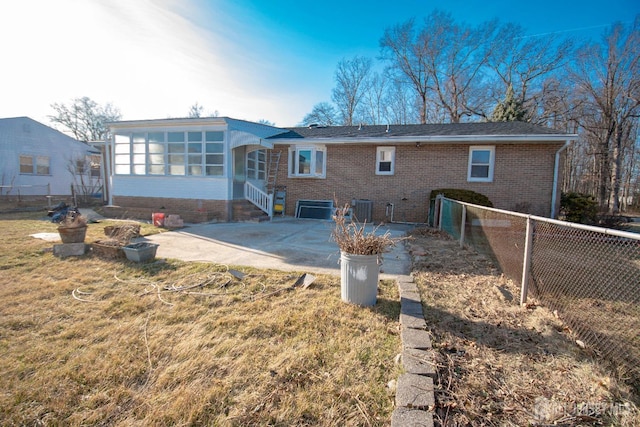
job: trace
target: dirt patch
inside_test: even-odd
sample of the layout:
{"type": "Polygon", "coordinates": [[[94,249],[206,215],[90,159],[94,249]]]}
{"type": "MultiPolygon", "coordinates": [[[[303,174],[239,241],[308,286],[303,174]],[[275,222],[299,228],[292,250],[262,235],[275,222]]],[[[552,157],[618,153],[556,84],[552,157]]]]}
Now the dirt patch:
{"type": "Polygon", "coordinates": [[[544,425],[640,425],[637,391],[611,373],[554,313],[531,297],[526,307],[519,304],[519,285],[504,277],[490,259],[463,247],[443,233],[429,229],[419,229],[414,233],[410,248],[414,261],[413,272],[421,293],[426,320],[437,355],[438,375],[436,382],[436,423],[443,426],[544,425]]]}

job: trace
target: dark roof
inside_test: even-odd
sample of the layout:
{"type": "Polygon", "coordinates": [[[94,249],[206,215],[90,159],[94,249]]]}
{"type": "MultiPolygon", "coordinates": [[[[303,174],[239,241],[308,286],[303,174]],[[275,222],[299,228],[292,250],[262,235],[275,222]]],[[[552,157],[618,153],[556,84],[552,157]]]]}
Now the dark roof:
{"type": "Polygon", "coordinates": [[[408,137],[415,136],[419,137],[440,136],[487,135],[557,135],[564,133],[555,130],[525,122],[475,122],[471,123],[429,124],[389,125],[327,126],[315,126],[286,128],[288,132],[274,136],[273,139],[318,138],[343,138],[408,137]]]}

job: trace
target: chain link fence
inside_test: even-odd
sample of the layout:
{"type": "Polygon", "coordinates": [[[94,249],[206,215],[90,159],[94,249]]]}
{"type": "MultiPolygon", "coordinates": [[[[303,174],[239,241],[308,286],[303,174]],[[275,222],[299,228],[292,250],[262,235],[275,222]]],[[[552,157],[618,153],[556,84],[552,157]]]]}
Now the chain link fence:
{"type": "Polygon", "coordinates": [[[613,364],[619,370],[618,375],[631,381],[636,387],[640,387],[640,234],[576,224],[473,205],[439,197],[436,202],[434,224],[461,241],[461,245],[469,245],[479,252],[493,259],[505,275],[522,286],[521,303],[526,301],[528,292],[552,309],[577,334],[581,341],[594,350],[597,355],[613,364]]]}
{"type": "Polygon", "coordinates": [[[20,210],[25,209],[29,210],[50,208],[62,202],[75,206],[98,206],[104,204],[103,187],[101,183],[97,182],[90,186],[84,185],[71,185],[70,190],[68,194],[51,194],[51,188],[50,184],[36,185],[0,185],[0,212],[20,210]]]}

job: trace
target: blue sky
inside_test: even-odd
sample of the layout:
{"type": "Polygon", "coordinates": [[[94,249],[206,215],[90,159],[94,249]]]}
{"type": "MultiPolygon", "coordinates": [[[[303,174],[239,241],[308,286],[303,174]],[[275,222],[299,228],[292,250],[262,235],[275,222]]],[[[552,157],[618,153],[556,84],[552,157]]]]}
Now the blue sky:
{"type": "Polygon", "coordinates": [[[413,18],[420,19],[436,9],[450,12],[456,21],[474,24],[494,18],[523,25],[530,35],[557,33],[580,37],[596,38],[614,21],[630,22],[640,11],[640,0],[580,1],[539,0],[534,2],[455,0],[337,1],[309,2],[301,0],[14,0],[0,2],[0,51],[2,55],[0,70],[0,117],[28,116],[47,124],[52,102],[67,103],[73,98],[87,96],[102,104],[109,102],[120,109],[125,120],[147,119],[186,116],[191,105],[197,102],[204,107],[204,113],[255,121],[265,119],[279,126],[296,126],[317,102],[330,101],[334,70],[339,60],[359,55],[375,58],[379,53],[379,40],[386,28],[413,18]]]}

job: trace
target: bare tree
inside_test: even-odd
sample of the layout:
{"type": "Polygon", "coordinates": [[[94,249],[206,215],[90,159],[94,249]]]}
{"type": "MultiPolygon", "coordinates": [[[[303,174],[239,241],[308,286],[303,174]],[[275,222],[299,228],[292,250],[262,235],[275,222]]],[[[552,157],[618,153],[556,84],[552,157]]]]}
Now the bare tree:
{"type": "Polygon", "coordinates": [[[436,11],[425,19],[424,26],[419,35],[418,39],[425,57],[426,71],[429,78],[428,88],[432,94],[433,103],[436,109],[442,111],[447,117],[447,121],[455,123],[459,122],[465,117],[473,116],[475,111],[479,110],[478,101],[483,98],[479,95],[480,91],[482,73],[489,55],[491,42],[497,23],[492,21],[473,27],[468,25],[455,23],[450,14],[436,11]]]}
{"type": "Polygon", "coordinates": [[[335,125],[339,122],[337,110],[330,103],[326,102],[322,102],[315,105],[314,106],[311,112],[306,115],[303,119],[301,123],[302,126],[308,126],[314,124],[325,126],[330,126],[335,125]]]}
{"type": "Polygon", "coordinates": [[[335,74],[336,87],[332,91],[332,100],[338,106],[339,113],[342,117],[342,124],[348,126],[353,125],[356,112],[362,100],[364,95],[369,89],[367,86],[369,82],[368,78],[371,72],[372,61],[368,58],[357,56],[351,59],[344,59],[338,63],[335,74]]]}
{"type": "Polygon", "coordinates": [[[405,82],[412,87],[419,101],[419,119],[422,124],[427,123],[427,111],[429,84],[429,75],[427,71],[426,56],[423,45],[419,44],[414,20],[412,19],[401,24],[385,29],[384,34],[380,41],[381,56],[388,64],[387,72],[398,82],[405,82]]]}
{"type": "Polygon", "coordinates": [[[510,86],[514,92],[514,98],[517,102],[521,103],[528,113],[529,120],[536,121],[541,105],[544,101],[543,82],[573,59],[573,50],[574,42],[570,39],[560,39],[556,35],[533,36],[527,36],[523,27],[515,24],[507,23],[499,27],[488,51],[487,66],[498,79],[492,91],[497,101],[504,97],[510,86]]]}
{"type": "Polygon", "coordinates": [[[385,106],[385,96],[388,89],[388,79],[382,74],[375,72],[369,78],[369,80],[366,86],[368,90],[364,92],[360,110],[358,117],[361,117],[363,122],[369,124],[383,124],[387,118],[385,106]]]}
{"type": "Polygon", "coordinates": [[[106,136],[108,131],[107,124],[109,122],[120,120],[121,116],[120,111],[109,103],[101,106],[94,101],[87,97],[73,99],[70,105],[55,103],[51,105],[57,114],[49,116],[51,122],[62,126],[64,131],[70,132],[76,140],[85,141],[94,141],[103,140],[106,136]]]}
{"type": "Polygon", "coordinates": [[[202,113],[204,109],[204,107],[197,102],[190,107],[188,115],[189,118],[198,118],[202,117],[202,113]]]}
{"type": "Polygon", "coordinates": [[[606,33],[601,44],[587,44],[580,49],[579,54],[572,68],[572,79],[576,87],[587,103],[582,116],[581,123],[596,159],[595,165],[598,182],[597,196],[602,210],[617,213],[620,208],[621,188],[623,181],[625,159],[631,152],[637,136],[638,119],[640,115],[640,15],[629,25],[615,24],[606,33]]]}
{"type": "Polygon", "coordinates": [[[413,91],[401,82],[397,81],[391,81],[391,84],[387,85],[387,89],[384,101],[386,108],[386,113],[387,123],[394,124],[405,124],[416,123],[418,120],[421,103],[413,91]]]}

